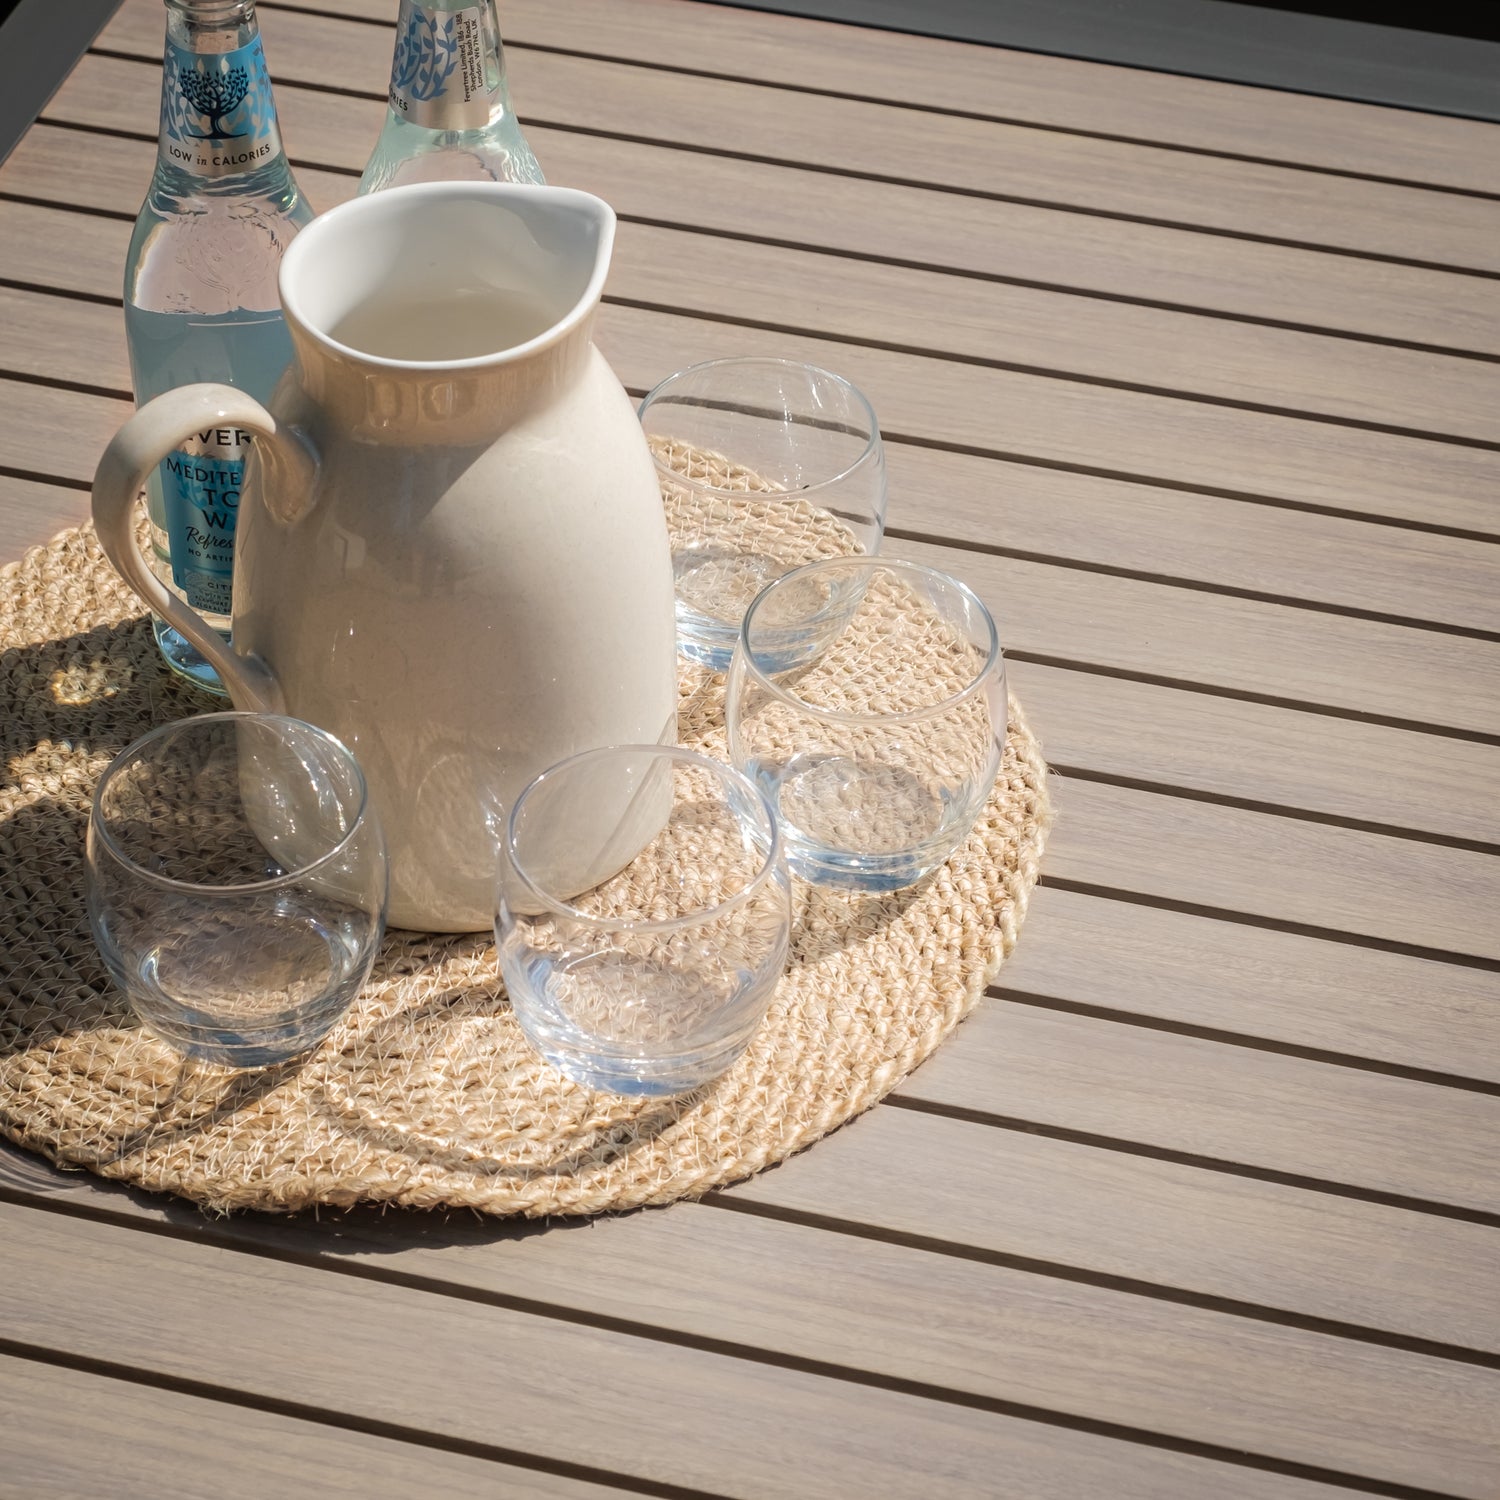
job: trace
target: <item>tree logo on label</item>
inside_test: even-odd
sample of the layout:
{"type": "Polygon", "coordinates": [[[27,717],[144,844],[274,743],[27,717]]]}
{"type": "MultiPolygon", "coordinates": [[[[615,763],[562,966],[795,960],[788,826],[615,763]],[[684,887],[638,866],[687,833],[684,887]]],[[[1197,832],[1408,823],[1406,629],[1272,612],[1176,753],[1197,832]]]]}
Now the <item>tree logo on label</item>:
{"type": "Polygon", "coordinates": [[[242,138],[247,131],[232,132],[224,130],[222,122],[242,104],[249,89],[249,71],[243,66],[230,67],[227,59],[221,59],[218,70],[205,69],[201,61],[196,68],[179,68],[178,80],[181,93],[208,121],[207,133],[187,132],[192,138],[203,140],[227,140],[242,138]]]}

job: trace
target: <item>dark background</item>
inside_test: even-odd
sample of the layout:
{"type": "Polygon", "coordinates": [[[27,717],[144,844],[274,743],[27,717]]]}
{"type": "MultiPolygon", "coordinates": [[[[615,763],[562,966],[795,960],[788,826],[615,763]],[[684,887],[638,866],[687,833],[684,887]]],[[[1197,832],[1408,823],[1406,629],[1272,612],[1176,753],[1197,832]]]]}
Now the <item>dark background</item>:
{"type": "Polygon", "coordinates": [[[1374,3],[1369,0],[1313,0],[1309,3],[1298,3],[1294,0],[1239,0],[1262,8],[1291,11],[1326,17],[1387,25],[1487,40],[1500,40],[1500,6],[1480,0],[1466,0],[1455,4],[1442,0],[1413,7],[1374,3]]]}

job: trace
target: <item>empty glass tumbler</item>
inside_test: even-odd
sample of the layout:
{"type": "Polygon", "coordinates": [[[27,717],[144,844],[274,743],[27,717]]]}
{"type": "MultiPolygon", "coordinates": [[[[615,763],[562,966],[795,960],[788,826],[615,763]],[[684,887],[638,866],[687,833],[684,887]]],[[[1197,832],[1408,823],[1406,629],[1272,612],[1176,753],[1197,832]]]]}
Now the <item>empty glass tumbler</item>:
{"type": "Polygon", "coordinates": [[[792,871],[817,884],[883,892],[912,884],[942,864],[968,835],[995,784],[1007,729],[1006,673],[994,622],[980,598],[962,582],[916,563],[850,558],[812,564],[785,575],[756,598],[745,617],[728,680],[727,713],[732,761],[761,788],[777,814],[792,871]]]}
{"type": "Polygon", "coordinates": [[[790,922],[790,885],[774,820],[757,788],[727,765],[686,749],[639,745],[590,751],[562,761],[531,782],[512,806],[503,838],[496,933],[500,965],[517,1021],[536,1050],[571,1078],[589,1086],[630,1095],[668,1095],[692,1089],[731,1067],[761,1022],[787,959],[790,922]]]}
{"type": "Polygon", "coordinates": [[[368,975],[384,927],[387,881],[386,847],[359,766],[337,739],[299,720],[273,715],[222,712],[163,726],[134,742],[111,763],[96,789],[87,836],[87,900],[91,930],[110,973],[145,1026],[191,1057],[238,1068],[280,1063],[318,1044],[350,1004],[368,975]]]}
{"type": "Polygon", "coordinates": [[[762,587],[791,568],[824,557],[879,552],[888,499],[884,455],[876,415],[864,395],[846,379],[812,365],[784,359],[745,357],[701,363],[668,377],[645,397],[639,413],[658,467],[673,551],[679,650],[690,659],[721,671],[729,664],[745,609],[762,587]]]}

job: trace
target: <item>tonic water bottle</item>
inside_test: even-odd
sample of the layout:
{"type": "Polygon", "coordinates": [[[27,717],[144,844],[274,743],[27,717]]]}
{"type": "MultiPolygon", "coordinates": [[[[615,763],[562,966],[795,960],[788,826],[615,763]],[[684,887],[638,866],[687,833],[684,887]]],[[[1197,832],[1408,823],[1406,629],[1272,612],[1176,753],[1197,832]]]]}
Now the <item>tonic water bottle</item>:
{"type": "Polygon", "coordinates": [[[408,183],[444,179],[488,180],[541,183],[545,180],[509,102],[495,0],[473,0],[463,5],[434,0],[401,0],[390,82],[387,117],[360,184],[360,194],[408,183]]]}
{"type": "MultiPolygon", "coordinates": [[[[202,381],[229,383],[264,402],[292,357],[276,279],[282,254],[294,234],[312,217],[283,152],[253,0],[168,0],[158,154],[154,173],[131,240],[125,272],[124,310],[131,367],[138,404],[176,386],[202,381]]],[[[200,431],[167,458],[147,485],[153,564],[158,576],[228,638],[234,534],[249,435],[231,427],[200,431]]],[[[172,669],[212,691],[223,692],[215,672],[183,637],[159,618],[154,621],[156,640],[172,669]]]]}

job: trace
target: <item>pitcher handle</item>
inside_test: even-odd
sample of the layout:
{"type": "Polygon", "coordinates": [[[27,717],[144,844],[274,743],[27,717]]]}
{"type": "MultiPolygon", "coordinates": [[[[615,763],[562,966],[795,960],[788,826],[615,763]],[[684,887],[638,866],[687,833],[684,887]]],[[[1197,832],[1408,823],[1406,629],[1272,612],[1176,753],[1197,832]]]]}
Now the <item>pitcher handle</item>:
{"type": "Polygon", "coordinates": [[[270,667],[257,656],[233,652],[195,610],[173,595],[153,572],[135,542],[133,515],[136,495],[166,457],[194,434],[209,427],[234,426],[254,433],[265,448],[258,451],[265,476],[310,486],[312,460],[300,444],[282,438],[275,421],[260,403],[236,388],[219,384],[197,384],[170,390],[143,405],[119,430],[105,450],[97,466],[92,491],[92,518],[104,553],[134,592],[188,641],[212,665],[237,709],[266,712],[285,712],[281,689],[270,667]]]}

